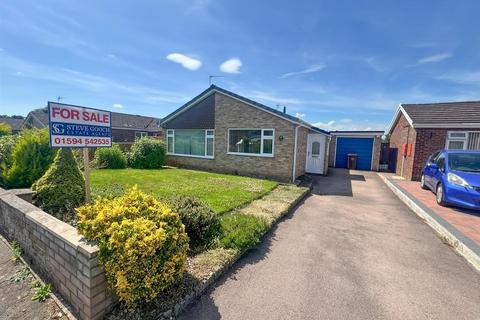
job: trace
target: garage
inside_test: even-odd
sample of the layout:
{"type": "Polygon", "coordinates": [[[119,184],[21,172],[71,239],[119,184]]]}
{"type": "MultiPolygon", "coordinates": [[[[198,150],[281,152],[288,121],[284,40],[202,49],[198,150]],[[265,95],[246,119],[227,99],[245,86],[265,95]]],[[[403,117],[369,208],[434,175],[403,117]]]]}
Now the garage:
{"type": "Polygon", "coordinates": [[[330,163],[331,166],[338,168],[349,168],[348,161],[349,156],[356,158],[356,169],[361,170],[378,170],[378,165],[382,132],[378,131],[336,131],[332,133],[331,150],[334,151],[330,163]]]}

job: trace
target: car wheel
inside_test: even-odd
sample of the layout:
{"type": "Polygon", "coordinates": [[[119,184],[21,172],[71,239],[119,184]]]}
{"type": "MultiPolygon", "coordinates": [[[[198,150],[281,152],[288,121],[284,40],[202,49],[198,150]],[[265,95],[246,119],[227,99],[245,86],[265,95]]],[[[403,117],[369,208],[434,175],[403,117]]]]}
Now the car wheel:
{"type": "Polygon", "coordinates": [[[425,177],[422,173],[421,180],[421,188],[427,190],[428,188],[425,183],[425,177]]]}
{"type": "Polygon", "coordinates": [[[446,206],[446,203],[444,199],[444,191],[443,186],[440,182],[437,186],[436,191],[436,201],[439,205],[444,206],[446,206]]]}

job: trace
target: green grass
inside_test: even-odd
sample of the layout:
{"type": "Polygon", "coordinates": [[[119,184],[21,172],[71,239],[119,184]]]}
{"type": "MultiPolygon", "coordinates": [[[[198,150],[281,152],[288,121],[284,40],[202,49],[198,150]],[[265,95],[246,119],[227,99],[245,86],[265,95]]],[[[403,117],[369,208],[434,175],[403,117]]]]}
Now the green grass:
{"type": "Polygon", "coordinates": [[[112,189],[132,186],[137,184],[140,189],[157,197],[167,197],[177,195],[186,195],[195,197],[205,202],[218,214],[226,212],[238,207],[246,204],[262,196],[275,188],[278,184],[272,181],[252,178],[182,169],[169,169],[156,170],[130,169],[113,170],[109,169],[94,170],[91,174],[92,188],[92,194],[100,193],[105,189],[112,189]]]}

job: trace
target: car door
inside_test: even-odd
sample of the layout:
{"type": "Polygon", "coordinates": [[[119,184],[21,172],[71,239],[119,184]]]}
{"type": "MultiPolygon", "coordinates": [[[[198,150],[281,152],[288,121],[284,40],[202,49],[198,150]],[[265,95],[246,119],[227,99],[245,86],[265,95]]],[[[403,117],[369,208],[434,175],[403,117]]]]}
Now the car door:
{"type": "Polygon", "coordinates": [[[445,154],[441,152],[435,160],[436,166],[437,164],[438,169],[432,169],[433,173],[431,177],[431,187],[435,190],[436,187],[438,183],[442,181],[443,176],[445,172],[445,154]]]}
{"type": "Polygon", "coordinates": [[[433,171],[435,170],[430,167],[431,164],[435,164],[437,158],[440,153],[439,151],[431,155],[428,159],[426,165],[424,169],[424,174],[425,184],[429,187],[435,186],[433,184],[432,178],[435,172],[433,171]]]}

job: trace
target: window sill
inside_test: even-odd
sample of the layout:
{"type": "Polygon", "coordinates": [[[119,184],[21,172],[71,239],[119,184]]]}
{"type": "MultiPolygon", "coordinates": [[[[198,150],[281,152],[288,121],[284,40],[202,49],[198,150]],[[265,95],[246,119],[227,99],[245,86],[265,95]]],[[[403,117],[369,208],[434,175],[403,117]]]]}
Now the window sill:
{"type": "Polygon", "coordinates": [[[261,154],[245,153],[227,152],[228,155],[243,156],[260,157],[272,158],[274,157],[273,154],[261,154]]]}
{"type": "Polygon", "coordinates": [[[204,156],[190,155],[180,154],[170,153],[166,153],[166,155],[174,156],[185,157],[194,158],[207,159],[211,160],[214,159],[214,156],[204,156]]]}

